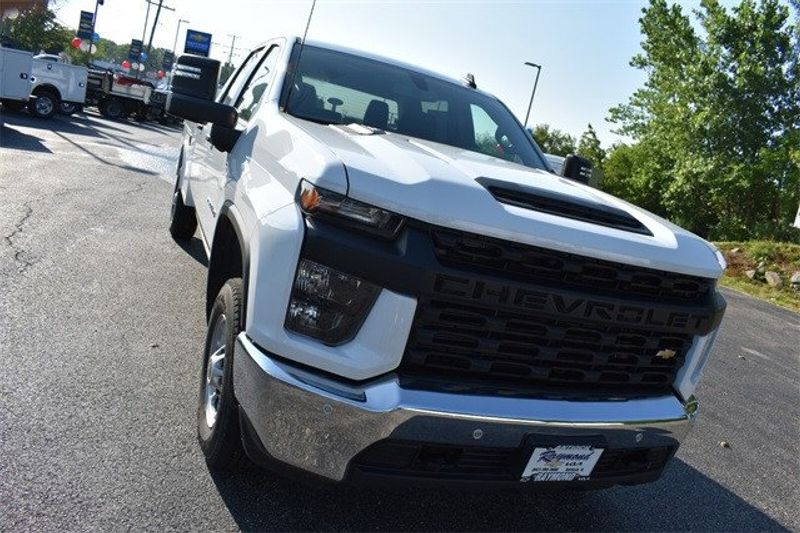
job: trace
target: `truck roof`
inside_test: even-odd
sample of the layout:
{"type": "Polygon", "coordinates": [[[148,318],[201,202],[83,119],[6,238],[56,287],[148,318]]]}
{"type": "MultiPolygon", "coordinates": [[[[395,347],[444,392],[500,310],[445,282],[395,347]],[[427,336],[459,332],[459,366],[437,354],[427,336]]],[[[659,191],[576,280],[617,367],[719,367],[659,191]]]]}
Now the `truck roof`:
{"type": "MultiPolygon", "coordinates": [[[[464,81],[444,75],[438,72],[427,69],[408,63],[384,56],[367,52],[363,50],[351,48],[318,40],[306,39],[305,45],[317,47],[349,54],[377,61],[406,69],[451,83],[464,86],[464,81]]],[[[302,39],[300,36],[283,36],[287,41],[299,43],[302,39]]],[[[480,89],[473,89],[491,97],[496,98],[493,94],[489,93],[480,89]]]]}

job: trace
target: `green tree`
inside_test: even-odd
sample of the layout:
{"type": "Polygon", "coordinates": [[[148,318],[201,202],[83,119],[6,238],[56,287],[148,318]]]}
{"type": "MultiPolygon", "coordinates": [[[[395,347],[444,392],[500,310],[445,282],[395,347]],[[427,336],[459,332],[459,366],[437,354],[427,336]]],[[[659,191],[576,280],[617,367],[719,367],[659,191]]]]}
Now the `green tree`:
{"type": "Polygon", "coordinates": [[[635,144],[616,144],[609,149],[603,167],[603,175],[600,187],[611,194],[625,199],[643,208],[662,216],[669,216],[662,199],[662,194],[668,183],[668,179],[661,169],[667,164],[655,156],[656,152],[651,148],[648,141],[641,141],[635,144]]]}
{"type": "Polygon", "coordinates": [[[533,131],[533,137],[541,149],[546,153],[565,156],[576,151],[576,142],[574,137],[555,128],[551,128],[548,124],[538,124],[533,131]]]}
{"type": "Polygon", "coordinates": [[[589,123],[586,130],[581,136],[577,146],[576,154],[589,159],[592,163],[595,169],[602,171],[606,155],[605,149],[604,151],[594,129],[589,123]]]}
{"type": "Polygon", "coordinates": [[[798,147],[800,122],[800,29],[789,19],[790,8],[777,0],[745,0],[728,11],[716,0],[703,0],[695,13],[698,29],[678,5],[668,5],[666,0],[652,0],[640,20],[643,35],[642,52],[632,59],[631,65],[646,72],[647,81],[626,103],[610,110],[610,120],[618,125],[618,131],[639,142],[615,156],[616,173],[620,172],[624,161],[635,156],[638,163],[648,162],[650,183],[642,183],[639,168],[623,178],[607,169],[608,187],[619,188],[624,182],[633,198],[658,198],[658,211],[699,234],[715,238],[734,239],[784,236],[797,207],[800,170],[792,160],[792,151],[798,147]]]}
{"type": "Polygon", "coordinates": [[[234,64],[226,62],[221,66],[218,83],[221,85],[225,84],[234,71],[234,64]]]}
{"type": "Polygon", "coordinates": [[[74,34],[56,21],[55,12],[38,6],[22,12],[16,19],[12,21],[8,29],[8,36],[15,47],[37,53],[41,51],[51,53],[58,53],[64,50],[74,34]]]}

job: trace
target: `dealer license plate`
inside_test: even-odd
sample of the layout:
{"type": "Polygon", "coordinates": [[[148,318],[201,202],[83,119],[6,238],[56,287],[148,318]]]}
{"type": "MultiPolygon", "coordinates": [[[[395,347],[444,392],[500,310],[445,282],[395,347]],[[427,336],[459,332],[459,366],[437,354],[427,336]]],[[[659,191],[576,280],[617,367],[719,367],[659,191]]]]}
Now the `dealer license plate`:
{"type": "Polygon", "coordinates": [[[535,448],[521,476],[521,481],[525,482],[532,481],[572,481],[588,479],[591,473],[604,450],[590,446],[562,445],[563,446],[541,447],[535,448]]]}

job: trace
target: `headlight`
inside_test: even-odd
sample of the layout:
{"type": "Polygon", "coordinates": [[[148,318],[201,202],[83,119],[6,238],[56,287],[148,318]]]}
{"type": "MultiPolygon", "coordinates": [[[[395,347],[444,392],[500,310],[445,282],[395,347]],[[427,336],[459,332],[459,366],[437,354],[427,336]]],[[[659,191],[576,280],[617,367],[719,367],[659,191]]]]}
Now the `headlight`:
{"type": "Polygon", "coordinates": [[[720,267],[724,271],[727,267],[727,262],[724,255],[720,249],[716,245],[712,243],[708,243],[714,253],[720,267]]]}
{"type": "Polygon", "coordinates": [[[287,329],[319,340],[329,345],[337,345],[351,340],[356,334],[377,296],[379,288],[361,279],[333,269],[315,262],[303,259],[299,263],[290,300],[285,323],[287,329]]]}
{"type": "Polygon", "coordinates": [[[314,186],[306,181],[302,181],[298,198],[298,203],[305,214],[312,216],[324,218],[332,222],[344,225],[389,239],[396,237],[404,223],[404,217],[383,209],[360,202],[334,192],[314,186]]]}

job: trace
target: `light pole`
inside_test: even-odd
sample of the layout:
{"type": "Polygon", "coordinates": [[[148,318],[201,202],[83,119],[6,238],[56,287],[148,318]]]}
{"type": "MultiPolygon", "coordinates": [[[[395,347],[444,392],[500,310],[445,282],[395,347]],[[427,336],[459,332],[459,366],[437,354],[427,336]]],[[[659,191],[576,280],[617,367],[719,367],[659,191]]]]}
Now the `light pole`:
{"type": "Polygon", "coordinates": [[[232,65],[232,57],[234,52],[235,44],[236,40],[238,36],[237,35],[229,34],[229,35],[232,39],[231,45],[229,53],[228,62],[229,65],[232,65]]]}
{"type": "Polygon", "coordinates": [[[524,65],[532,67],[537,69],[535,81],[533,87],[529,104],[526,115],[524,126],[527,127],[532,105],[537,87],[539,78],[541,71],[542,66],[531,62],[525,62],[524,65]]]}
{"type": "MultiPolygon", "coordinates": [[[[173,62],[177,60],[177,56],[178,56],[176,48],[177,48],[177,44],[180,32],[180,28],[182,23],[190,24],[190,21],[185,19],[179,19],[178,21],[175,38],[172,51],[173,55],[173,62]]],[[[173,70],[170,70],[169,75],[169,84],[171,84],[173,77],[173,70]]]]}
{"type": "Polygon", "coordinates": [[[179,19],[178,22],[172,51],[174,56],[177,57],[177,51],[176,49],[180,31],[181,23],[185,23],[189,24],[191,22],[189,20],[183,19],[179,19]]]}

